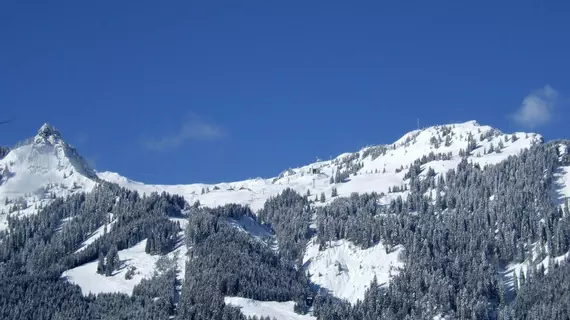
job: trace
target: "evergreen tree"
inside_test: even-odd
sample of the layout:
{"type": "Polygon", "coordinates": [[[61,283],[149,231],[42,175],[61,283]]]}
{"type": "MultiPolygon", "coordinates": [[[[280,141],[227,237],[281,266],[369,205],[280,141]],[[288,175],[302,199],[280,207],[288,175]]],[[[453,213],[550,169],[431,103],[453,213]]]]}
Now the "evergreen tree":
{"type": "Polygon", "coordinates": [[[97,269],[97,273],[101,274],[105,274],[105,260],[104,256],[102,252],[99,252],[98,262],[97,269]]]}
{"type": "Polygon", "coordinates": [[[110,249],[105,258],[105,275],[107,276],[111,276],[113,272],[114,271],[119,267],[120,261],[117,248],[116,245],[112,245],[110,249]]]}

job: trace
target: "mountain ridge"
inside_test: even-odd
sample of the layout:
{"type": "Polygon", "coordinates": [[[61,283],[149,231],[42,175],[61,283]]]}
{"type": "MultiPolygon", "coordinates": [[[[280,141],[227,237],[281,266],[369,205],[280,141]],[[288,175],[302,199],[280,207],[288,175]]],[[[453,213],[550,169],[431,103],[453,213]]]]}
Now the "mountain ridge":
{"type": "Polygon", "coordinates": [[[366,146],[355,152],[345,152],[330,160],[321,160],[294,168],[286,169],[276,176],[210,184],[198,183],[170,185],[166,184],[147,184],[129,179],[117,173],[107,171],[99,172],[90,167],[77,150],[65,142],[59,130],[48,123],[42,125],[35,136],[9,151],[0,162],[0,229],[6,228],[6,213],[30,214],[49,202],[49,198],[65,196],[81,191],[89,191],[102,180],[144,193],[165,192],[184,196],[190,204],[198,201],[204,205],[213,206],[235,203],[249,205],[255,210],[260,209],[268,198],[289,187],[302,194],[309,193],[313,196],[325,193],[328,200],[334,187],[340,196],[346,196],[353,192],[370,192],[387,193],[394,186],[403,186],[405,182],[403,170],[419,158],[427,157],[426,164],[431,163],[437,173],[454,168],[462,157],[484,164],[496,163],[536,143],[542,143],[544,138],[540,134],[519,132],[507,135],[495,128],[471,120],[460,123],[432,126],[408,132],[391,144],[385,144],[366,146]],[[471,136],[477,143],[467,155],[461,153],[470,148],[469,141],[471,136]],[[486,152],[491,148],[500,148],[502,153],[486,152]]]}
{"type": "MultiPolygon", "coordinates": [[[[474,120],[461,123],[433,126],[408,132],[391,144],[366,146],[355,152],[345,152],[330,160],[321,160],[294,168],[286,169],[276,176],[267,178],[258,178],[210,184],[204,183],[179,184],[175,185],[157,184],[147,184],[129,179],[114,172],[97,172],[101,179],[141,192],[167,192],[183,195],[189,202],[200,201],[203,205],[215,206],[233,202],[250,205],[255,209],[260,209],[269,196],[277,194],[285,188],[278,186],[289,186],[304,195],[309,189],[312,195],[323,192],[330,193],[332,188],[336,183],[329,184],[330,178],[336,178],[337,172],[343,173],[341,178],[348,179],[347,175],[368,176],[380,173],[395,173],[396,177],[387,175],[382,183],[388,183],[392,186],[403,183],[403,169],[424,156],[429,157],[432,152],[433,158],[427,162],[434,162],[435,170],[439,172],[455,167],[461,158],[460,154],[469,148],[469,134],[477,141],[477,147],[470,151],[469,160],[485,164],[491,164],[499,162],[512,154],[516,154],[535,143],[542,143],[544,138],[540,134],[520,132],[505,134],[495,128],[480,124],[474,120]],[[491,145],[493,149],[500,148],[502,153],[491,152],[486,154],[491,145]],[[436,161],[438,157],[449,158],[448,160],[436,161]],[[516,141],[510,141],[514,135],[516,141]],[[213,196],[212,190],[219,196],[213,196]],[[447,156],[451,152],[451,157],[447,156]]],[[[387,193],[388,188],[363,187],[365,188],[348,188],[345,193],[339,189],[341,195],[347,195],[351,192],[363,192],[374,191],[387,193]]],[[[371,184],[365,179],[356,179],[365,184],[371,184]]]]}

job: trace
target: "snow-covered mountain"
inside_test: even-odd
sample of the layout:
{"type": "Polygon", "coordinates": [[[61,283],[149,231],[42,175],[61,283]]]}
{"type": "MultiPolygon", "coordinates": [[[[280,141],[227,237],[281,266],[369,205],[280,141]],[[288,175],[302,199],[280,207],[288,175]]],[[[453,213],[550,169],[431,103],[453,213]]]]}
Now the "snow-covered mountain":
{"type": "Polygon", "coordinates": [[[279,193],[287,188],[291,188],[302,194],[309,193],[314,196],[324,192],[328,202],[333,188],[337,189],[339,196],[347,196],[354,192],[360,193],[367,192],[388,193],[393,186],[401,187],[405,184],[405,169],[416,160],[425,157],[425,165],[433,168],[437,174],[456,167],[464,155],[471,161],[484,165],[497,163],[542,140],[539,134],[518,132],[511,134],[506,134],[489,126],[481,125],[474,120],[463,123],[435,126],[409,132],[392,144],[366,147],[355,153],[344,153],[331,160],[314,162],[304,166],[287,169],[276,177],[251,179],[242,181],[213,184],[165,185],[151,185],[131,180],[113,172],[101,172],[97,175],[102,179],[143,193],[156,192],[165,192],[182,195],[190,203],[197,201],[206,206],[215,206],[230,203],[237,203],[251,206],[255,210],[261,208],[268,198],[279,193]],[[331,183],[340,173],[345,175],[344,183],[331,183]]]}
{"type": "Polygon", "coordinates": [[[0,230],[6,228],[6,218],[8,214],[21,215],[33,213],[56,197],[64,197],[76,192],[89,191],[96,185],[99,179],[94,170],[87,165],[85,161],[74,148],[65,142],[57,129],[48,124],[44,124],[38,131],[35,137],[29,139],[12,150],[0,160],[0,230]]]}
{"type": "MultiPolygon", "coordinates": [[[[0,230],[5,228],[7,214],[31,214],[55,198],[82,191],[89,192],[102,179],[142,193],[165,192],[181,195],[191,204],[198,201],[205,206],[215,206],[233,203],[248,205],[255,211],[263,207],[266,200],[288,188],[316,197],[315,205],[322,205],[332,201],[333,190],[339,196],[348,196],[352,193],[376,192],[385,194],[382,200],[387,202],[397,196],[406,194],[406,169],[418,160],[424,168],[431,167],[437,175],[456,167],[463,158],[481,165],[495,164],[528,148],[533,144],[543,142],[539,134],[521,132],[506,134],[494,128],[471,121],[462,123],[435,126],[409,132],[391,144],[365,147],[357,152],[342,154],[331,160],[313,162],[304,166],[287,169],[277,176],[214,184],[152,185],[134,181],[113,172],[96,172],[90,168],[76,150],[65,142],[59,132],[47,123],[41,127],[36,136],[9,152],[0,162],[0,230]],[[321,193],[325,194],[325,201],[321,203],[321,193]]],[[[329,290],[335,295],[353,302],[361,298],[375,275],[381,284],[388,284],[400,263],[398,259],[398,249],[387,254],[382,244],[363,250],[344,239],[320,251],[314,239],[308,243],[303,262],[313,282],[329,290]]],[[[111,277],[103,277],[95,272],[96,262],[92,262],[68,271],[65,275],[71,281],[80,285],[84,292],[121,292],[130,293],[143,276],[152,274],[153,264],[156,258],[144,253],[144,241],[138,245],[118,253],[122,256],[129,257],[128,262],[142,272],[139,277],[127,282],[121,273],[111,277]]],[[[180,264],[184,266],[184,249],[180,256],[180,264]]],[[[101,235],[103,231],[94,233],[92,241],[101,235]]],[[[243,227],[246,232],[251,229],[243,227]]]]}
{"type": "Polygon", "coordinates": [[[89,191],[102,179],[142,193],[165,192],[184,196],[189,203],[199,201],[202,205],[213,206],[234,203],[249,205],[255,210],[261,208],[267,199],[289,187],[303,194],[308,192],[314,196],[324,192],[328,202],[333,188],[337,189],[339,196],[346,196],[353,192],[388,192],[393,186],[402,187],[405,183],[405,169],[416,160],[425,157],[423,163],[439,173],[456,167],[463,156],[482,165],[497,163],[542,140],[540,135],[533,133],[521,133],[505,134],[489,126],[481,125],[474,120],[462,123],[435,126],[409,132],[392,144],[365,147],[357,152],[342,154],[331,160],[314,162],[300,167],[287,169],[276,177],[251,179],[233,182],[223,182],[216,184],[154,185],[134,181],[113,172],[95,172],[72,146],[66,143],[58,130],[48,124],[42,125],[36,136],[10,151],[0,162],[0,214],[4,217],[9,213],[27,214],[34,212],[53,197],[65,196],[77,191],[89,191]],[[340,175],[344,182],[332,181],[340,175]],[[467,155],[463,154],[468,149],[467,155]]]}
{"type": "MultiPolygon", "coordinates": [[[[304,166],[287,169],[276,177],[251,179],[242,181],[213,184],[164,185],[150,185],[130,180],[116,173],[106,172],[97,173],[100,178],[143,193],[156,192],[166,192],[182,195],[190,203],[197,201],[206,206],[215,206],[233,203],[248,205],[255,210],[262,208],[266,200],[290,187],[301,194],[310,194],[318,199],[314,204],[323,205],[333,200],[333,188],[339,196],[348,196],[352,193],[376,192],[387,194],[381,199],[387,203],[398,195],[406,196],[406,169],[418,159],[425,168],[430,167],[438,174],[457,167],[462,158],[481,165],[495,164],[528,148],[533,144],[543,142],[539,134],[521,132],[506,134],[489,126],[481,125],[474,121],[469,122],[437,126],[409,132],[392,144],[366,147],[354,153],[344,153],[331,160],[314,162],[304,166]],[[320,193],[325,193],[325,202],[320,201],[320,193]]],[[[354,302],[364,297],[364,293],[375,276],[382,284],[387,285],[401,264],[398,260],[399,249],[388,254],[381,243],[371,248],[364,250],[343,239],[320,252],[313,238],[307,246],[303,262],[313,282],[328,290],[336,296],[354,302]]]]}

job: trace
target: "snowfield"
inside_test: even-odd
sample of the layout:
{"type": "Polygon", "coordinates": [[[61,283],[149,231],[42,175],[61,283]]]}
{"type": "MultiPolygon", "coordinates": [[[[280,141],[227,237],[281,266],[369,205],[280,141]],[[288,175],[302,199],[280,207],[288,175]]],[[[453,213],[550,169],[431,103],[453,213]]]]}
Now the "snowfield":
{"type": "Polygon", "coordinates": [[[224,301],[227,304],[235,306],[240,308],[242,313],[247,317],[251,317],[255,316],[259,317],[263,316],[265,317],[269,316],[273,319],[280,320],[315,320],[316,317],[308,315],[301,315],[294,312],[294,302],[292,301],[285,302],[265,301],[260,301],[238,297],[225,297],[224,301]]]}
{"type": "MultiPolygon", "coordinates": [[[[111,276],[107,277],[96,272],[98,261],[96,260],[66,271],[63,273],[62,277],[75,284],[81,287],[82,292],[85,296],[90,293],[96,294],[101,293],[109,293],[116,292],[128,294],[132,294],[134,287],[141,282],[142,278],[149,278],[154,274],[155,264],[160,256],[156,255],[150,255],[145,252],[146,239],[132,247],[124,250],[117,251],[121,262],[121,267],[111,276]],[[129,280],[125,279],[125,275],[131,265],[136,267],[135,275],[129,280]]],[[[183,279],[187,250],[186,246],[182,243],[175,250],[168,254],[172,258],[176,253],[178,256],[178,261],[179,277],[183,279]]]]}
{"type": "Polygon", "coordinates": [[[307,247],[303,262],[310,275],[312,282],[328,290],[335,296],[353,303],[363,299],[365,292],[375,276],[379,285],[388,285],[391,277],[397,274],[399,268],[403,266],[398,257],[402,248],[395,248],[391,253],[386,253],[386,249],[382,244],[366,249],[362,249],[346,240],[333,241],[324,251],[319,251],[317,240],[313,238],[307,247]]]}
{"type": "MultiPolygon", "coordinates": [[[[98,261],[96,260],[66,271],[61,276],[67,280],[80,286],[83,294],[86,295],[90,292],[95,294],[100,293],[120,292],[121,293],[132,294],[134,287],[141,282],[142,278],[150,278],[154,273],[156,261],[161,257],[157,255],[150,255],[145,252],[146,239],[130,248],[118,251],[118,254],[121,261],[121,267],[111,276],[107,277],[96,272],[98,261]],[[125,279],[125,274],[132,265],[136,270],[134,277],[129,280],[125,279]]],[[[184,218],[171,218],[172,221],[179,222],[182,230],[178,235],[179,239],[175,249],[166,255],[170,257],[177,256],[178,279],[183,280],[185,273],[185,265],[188,251],[185,242],[185,230],[188,224],[188,219],[184,218]]],[[[104,226],[102,226],[89,238],[85,241],[79,251],[83,250],[86,246],[102,235],[104,226]]],[[[112,227],[113,222],[107,227],[112,227]]]]}
{"type": "Polygon", "coordinates": [[[112,276],[108,277],[96,273],[98,260],[80,266],[65,272],[62,277],[67,278],[67,280],[80,286],[84,295],[91,293],[96,294],[110,292],[117,292],[131,294],[135,285],[139,283],[143,278],[152,276],[155,263],[159,256],[152,256],[145,253],[146,239],[134,246],[118,252],[122,264],[120,270],[116,271],[112,276]],[[125,280],[125,274],[130,266],[134,266],[137,268],[135,276],[130,280],[125,280]]]}

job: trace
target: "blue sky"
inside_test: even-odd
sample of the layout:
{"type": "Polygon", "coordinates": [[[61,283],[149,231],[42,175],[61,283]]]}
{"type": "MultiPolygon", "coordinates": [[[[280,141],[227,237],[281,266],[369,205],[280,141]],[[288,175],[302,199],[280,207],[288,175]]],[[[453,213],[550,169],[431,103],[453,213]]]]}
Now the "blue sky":
{"type": "Polygon", "coordinates": [[[152,183],[218,182],[278,174],[281,170],[372,144],[389,143],[416,127],[416,117],[425,125],[474,120],[508,131],[538,131],[548,139],[570,137],[568,126],[570,86],[569,2],[564,0],[546,3],[524,1],[438,2],[366,1],[90,1],[10,1],[0,9],[0,116],[14,121],[0,127],[0,144],[10,145],[34,134],[44,121],[52,123],[99,171],[111,170],[136,180],[152,183]]]}

